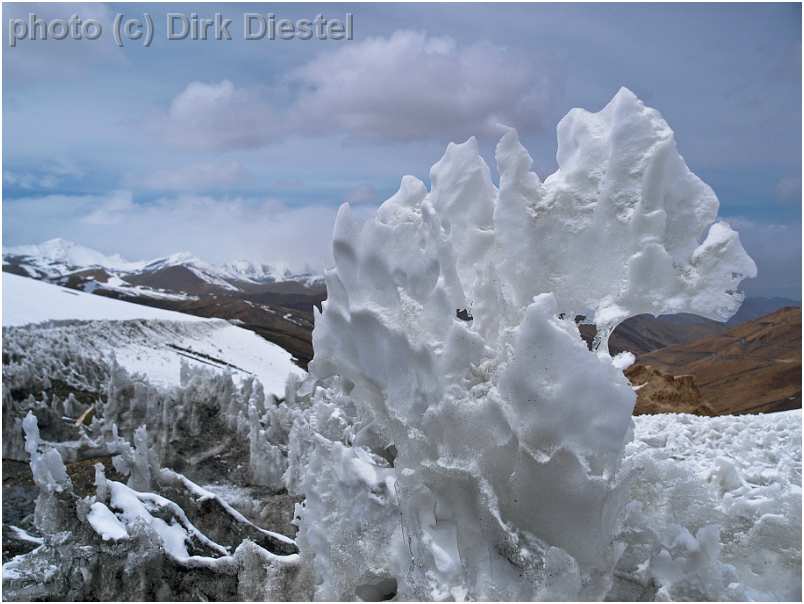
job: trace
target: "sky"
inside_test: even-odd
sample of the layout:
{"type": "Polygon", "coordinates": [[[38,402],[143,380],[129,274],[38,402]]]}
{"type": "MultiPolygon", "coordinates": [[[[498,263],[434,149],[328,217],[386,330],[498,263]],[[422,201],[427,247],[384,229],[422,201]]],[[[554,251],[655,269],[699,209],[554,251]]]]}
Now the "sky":
{"type": "Polygon", "coordinates": [[[748,294],[801,299],[801,6],[796,4],[575,4],[381,4],[225,4],[3,5],[3,246],[29,244],[59,237],[136,260],[187,250],[214,263],[243,258],[295,268],[326,266],[330,261],[331,228],[338,206],[346,200],[364,217],[398,189],[401,176],[409,173],[429,183],[429,170],[449,143],[476,135],[491,169],[498,122],[517,127],[542,179],[557,169],[555,124],[574,106],[598,112],[623,85],[661,112],[676,133],[677,144],[689,167],[713,188],[721,201],[720,216],[738,229],[746,249],[758,261],[759,277],[744,284],[748,294]],[[247,11],[292,19],[353,15],[354,40],[243,40],[242,19],[247,11]],[[103,34],[96,40],[19,40],[9,47],[9,19],[27,19],[30,12],[44,19],[78,17],[100,22],[103,34]],[[194,11],[204,18],[217,12],[232,20],[231,40],[167,40],[166,14],[194,11]],[[147,11],[156,26],[151,46],[129,40],[119,48],[111,35],[116,14],[143,19],[147,11]]]}

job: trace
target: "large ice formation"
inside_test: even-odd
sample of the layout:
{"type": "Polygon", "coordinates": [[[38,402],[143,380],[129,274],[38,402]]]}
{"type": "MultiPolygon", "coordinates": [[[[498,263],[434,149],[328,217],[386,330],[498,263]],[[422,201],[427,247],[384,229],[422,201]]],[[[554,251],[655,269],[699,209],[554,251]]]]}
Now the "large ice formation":
{"type": "Polygon", "coordinates": [[[283,400],[266,393],[260,380],[182,366],[180,384],[164,385],[97,357],[75,326],[6,330],[3,405],[4,456],[30,460],[38,492],[32,534],[13,528],[36,548],[3,564],[4,597],[8,599],[585,600],[801,600],[801,412],[754,417],[700,418],[681,416],[631,417],[636,395],[622,372],[634,355],[609,356],[606,339],[617,323],[634,314],[690,312],[724,320],[740,306],[739,282],[757,272],[734,231],[716,219],[718,199],[687,167],[663,118],[623,88],[599,114],[573,110],[558,126],[558,172],[541,181],[513,130],[506,131],[496,151],[498,187],[474,140],[451,145],[431,172],[431,189],[409,175],[372,218],[359,225],[346,204],[338,213],[333,239],[334,268],[326,273],[328,299],[316,317],[310,373],[289,375],[283,400]],[[261,522],[275,517],[267,493],[295,502],[296,539],[261,522]],[[70,476],[101,457],[89,492],[70,476]],[[591,351],[579,335],[578,320],[595,322],[599,337],[591,351]]]}
{"type": "Polygon", "coordinates": [[[306,499],[300,515],[298,542],[302,555],[311,558],[318,580],[315,596],[326,600],[395,595],[403,599],[601,599],[612,590],[614,569],[626,546],[617,537],[629,487],[621,469],[624,448],[631,437],[634,393],[605,346],[607,335],[620,321],[640,313],[691,312],[726,320],[743,300],[736,286],[757,271],[731,227],[715,220],[719,203],[713,191],[687,168],[665,120],[623,88],[599,114],[574,109],[558,124],[558,171],[543,181],[531,171],[531,160],[512,129],[506,132],[496,149],[499,189],[474,140],[451,145],[431,170],[432,190],[412,176],[403,177],[400,189],[360,226],[346,204],[339,211],[333,235],[334,268],[326,273],[328,299],[315,323],[311,378],[317,381],[310,413],[292,428],[289,476],[306,499]],[[590,317],[601,337],[596,351],[587,350],[576,325],[576,315],[590,317]]]}

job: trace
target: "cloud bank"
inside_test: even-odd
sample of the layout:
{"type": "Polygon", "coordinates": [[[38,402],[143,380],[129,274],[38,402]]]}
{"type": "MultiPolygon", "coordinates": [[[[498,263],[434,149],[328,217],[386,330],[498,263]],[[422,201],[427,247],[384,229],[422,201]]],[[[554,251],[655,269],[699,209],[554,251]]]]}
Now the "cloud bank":
{"type": "Polygon", "coordinates": [[[182,194],[145,203],[136,203],[129,191],[119,191],[107,196],[78,196],[54,195],[5,201],[4,245],[38,242],[57,237],[73,240],[106,253],[118,253],[130,259],[145,259],[187,250],[210,262],[223,262],[240,258],[264,262],[299,270],[308,266],[319,269],[329,265],[331,233],[337,208],[313,205],[294,207],[273,199],[256,200],[182,194]]]}
{"type": "Polygon", "coordinates": [[[281,141],[289,135],[322,136],[337,134],[356,139],[392,142],[428,139],[462,140],[473,134],[496,134],[500,122],[527,132],[539,129],[554,86],[535,62],[510,49],[488,43],[461,45],[452,38],[432,36],[420,31],[400,30],[387,37],[370,38],[320,54],[293,71],[274,87],[260,88],[239,87],[228,80],[216,82],[192,81],[173,99],[164,120],[164,132],[168,142],[178,146],[220,151],[256,148],[281,141]],[[285,107],[276,106],[275,98],[293,98],[285,107]]]}

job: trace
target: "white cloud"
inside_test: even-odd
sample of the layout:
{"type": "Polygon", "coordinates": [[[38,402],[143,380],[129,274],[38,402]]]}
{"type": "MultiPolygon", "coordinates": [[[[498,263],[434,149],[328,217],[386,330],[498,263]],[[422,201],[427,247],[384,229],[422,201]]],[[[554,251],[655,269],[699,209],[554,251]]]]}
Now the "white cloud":
{"type": "Polygon", "coordinates": [[[550,85],[534,64],[509,49],[486,43],[463,46],[448,37],[433,37],[421,32],[398,31],[387,38],[372,38],[318,56],[294,74],[308,88],[293,108],[297,122],[317,130],[342,130],[359,137],[404,140],[427,138],[433,136],[458,138],[493,130],[499,121],[526,130],[539,124],[539,117],[549,100],[550,85]]]}
{"type": "Polygon", "coordinates": [[[88,212],[80,216],[80,220],[85,224],[102,226],[109,225],[117,225],[125,222],[127,218],[136,207],[133,200],[131,193],[127,191],[116,191],[100,201],[88,212]]]}
{"type": "Polygon", "coordinates": [[[800,203],[802,198],[802,181],[800,177],[795,177],[790,176],[780,179],[776,186],[776,196],[779,201],[784,202],[800,203]]]}
{"type": "Polygon", "coordinates": [[[463,45],[448,37],[434,37],[422,32],[403,30],[386,37],[368,38],[316,56],[273,88],[262,90],[238,87],[226,79],[218,83],[191,82],[171,103],[166,128],[168,139],[178,145],[218,150],[252,148],[270,144],[292,133],[314,137],[334,134],[359,139],[406,141],[436,138],[462,140],[472,135],[496,133],[497,123],[505,123],[526,132],[541,127],[541,117],[549,104],[554,85],[533,60],[506,48],[486,43],[463,45]],[[285,98],[291,90],[298,91],[286,108],[277,108],[268,99],[285,98]]]}
{"type": "Polygon", "coordinates": [[[172,100],[165,125],[165,135],[169,142],[184,148],[222,150],[255,148],[273,142],[278,134],[282,123],[270,105],[257,90],[237,88],[228,79],[217,83],[192,82],[172,100]]]}

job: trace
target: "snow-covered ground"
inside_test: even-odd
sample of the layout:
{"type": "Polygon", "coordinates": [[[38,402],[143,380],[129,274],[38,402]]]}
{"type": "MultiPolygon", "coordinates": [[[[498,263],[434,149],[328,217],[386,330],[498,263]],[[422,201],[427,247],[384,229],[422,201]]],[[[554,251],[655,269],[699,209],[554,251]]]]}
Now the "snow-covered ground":
{"type": "Polygon", "coordinates": [[[58,238],[50,240],[38,245],[24,245],[5,248],[4,254],[16,256],[27,256],[31,258],[35,266],[47,274],[61,274],[70,270],[69,267],[82,266],[98,266],[113,269],[131,271],[140,270],[148,263],[144,262],[131,262],[123,258],[119,254],[108,255],[75,243],[58,238]]]}
{"type": "MultiPolygon", "coordinates": [[[[677,464],[685,466],[693,473],[712,482],[716,482],[724,493],[759,488],[773,482],[783,481],[800,487],[802,467],[801,447],[802,431],[802,411],[799,409],[780,413],[711,417],[677,414],[642,415],[634,418],[635,425],[634,440],[626,447],[626,457],[632,457],[649,449],[656,458],[671,459],[677,464]]],[[[756,511],[764,511],[760,504],[756,511]]]]}
{"type": "Polygon", "coordinates": [[[68,322],[63,324],[31,325],[28,329],[37,331],[44,355],[47,351],[47,343],[50,338],[57,338],[62,342],[70,339],[76,347],[76,354],[90,355],[108,359],[114,354],[121,365],[131,372],[144,373],[154,384],[175,385],[179,384],[181,362],[232,370],[235,380],[253,374],[262,382],[267,392],[282,394],[289,373],[304,374],[293,362],[290,353],[253,333],[222,320],[206,319],[75,291],[31,279],[3,273],[3,326],[19,326],[56,321],[68,322]]]}
{"type": "Polygon", "coordinates": [[[3,326],[12,326],[63,320],[115,320],[154,319],[172,321],[203,321],[204,319],[172,311],[154,308],[90,294],[3,272],[3,326]]]}
{"type": "MultiPolygon", "coordinates": [[[[632,479],[623,538],[629,544],[619,564],[620,587],[657,583],[663,586],[657,596],[676,599],[694,587],[713,599],[801,601],[802,412],[796,410],[780,413],[734,416],[700,417],[683,414],[669,414],[635,417],[634,440],[626,446],[624,468],[632,479]],[[729,587],[718,592],[718,581],[729,587]]],[[[639,599],[639,593],[626,589],[617,594],[622,599],[639,599]]]]}

